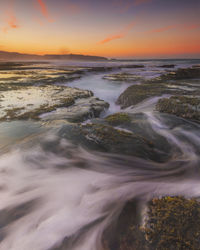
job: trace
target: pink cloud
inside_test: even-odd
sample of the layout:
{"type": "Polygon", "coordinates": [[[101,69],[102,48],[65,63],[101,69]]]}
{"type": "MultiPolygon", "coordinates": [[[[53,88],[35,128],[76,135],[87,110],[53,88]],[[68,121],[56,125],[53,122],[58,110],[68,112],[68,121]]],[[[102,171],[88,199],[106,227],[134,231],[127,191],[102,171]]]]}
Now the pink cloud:
{"type": "Polygon", "coordinates": [[[115,34],[110,35],[103,40],[98,43],[98,44],[102,44],[101,45],[109,42],[114,40],[124,38],[135,25],[136,23],[135,21],[130,23],[120,32],[115,34]]]}
{"type": "Polygon", "coordinates": [[[185,30],[194,30],[200,28],[200,25],[196,24],[185,24],[181,27],[185,30]]]}
{"type": "Polygon", "coordinates": [[[53,22],[54,20],[51,18],[46,5],[43,0],[37,0],[38,5],[39,3],[40,9],[40,10],[42,14],[49,22],[53,22]]]}
{"type": "Polygon", "coordinates": [[[169,26],[162,27],[158,29],[155,29],[150,32],[154,33],[158,33],[167,31],[175,28],[177,26],[175,25],[167,25],[169,26]]]}

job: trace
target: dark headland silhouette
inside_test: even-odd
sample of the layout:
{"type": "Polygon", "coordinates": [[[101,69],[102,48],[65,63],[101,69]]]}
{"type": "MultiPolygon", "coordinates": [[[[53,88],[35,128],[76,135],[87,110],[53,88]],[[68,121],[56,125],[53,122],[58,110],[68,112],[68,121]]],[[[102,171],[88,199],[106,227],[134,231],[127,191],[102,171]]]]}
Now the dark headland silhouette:
{"type": "Polygon", "coordinates": [[[104,57],[87,55],[73,54],[57,54],[59,55],[53,54],[40,55],[32,54],[25,54],[16,52],[12,52],[0,51],[0,60],[86,60],[101,61],[108,60],[108,59],[104,57]]]}

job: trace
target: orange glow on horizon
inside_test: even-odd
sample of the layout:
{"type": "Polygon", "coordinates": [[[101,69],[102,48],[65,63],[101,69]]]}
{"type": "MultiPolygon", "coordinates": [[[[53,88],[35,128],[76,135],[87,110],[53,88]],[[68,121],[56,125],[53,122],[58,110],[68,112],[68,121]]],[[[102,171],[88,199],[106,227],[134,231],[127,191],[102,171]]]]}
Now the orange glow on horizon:
{"type": "Polygon", "coordinates": [[[98,5],[94,0],[93,4],[88,0],[73,2],[73,0],[59,0],[59,5],[56,1],[38,0],[29,1],[25,0],[16,1],[12,0],[7,1],[3,1],[0,5],[2,13],[5,17],[0,20],[0,32],[2,32],[0,43],[0,50],[11,52],[15,52],[40,55],[49,54],[77,54],[94,55],[108,57],[129,57],[133,56],[144,57],[169,56],[178,55],[183,56],[187,54],[196,56],[200,55],[200,22],[198,13],[198,9],[194,3],[189,11],[184,4],[165,2],[159,5],[157,0],[114,0],[107,2],[104,0],[99,1],[98,5]],[[167,8],[173,12],[170,15],[166,14],[167,8]],[[51,14],[56,18],[52,19],[51,14]]]}

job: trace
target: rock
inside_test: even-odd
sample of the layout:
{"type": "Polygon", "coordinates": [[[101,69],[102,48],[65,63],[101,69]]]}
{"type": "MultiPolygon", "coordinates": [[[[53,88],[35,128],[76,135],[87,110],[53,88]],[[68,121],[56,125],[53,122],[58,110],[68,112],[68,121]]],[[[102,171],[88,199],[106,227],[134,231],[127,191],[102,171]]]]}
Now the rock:
{"type": "Polygon", "coordinates": [[[161,68],[174,68],[176,66],[173,64],[167,64],[159,66],[161,68]]]}
{"type": "Polygon", "coordinates": [[[100,114],[109,107],[109,104],[105,102],[104,101],[92,96],[93,97],[83,98],[76,100],[74,104],[68,107],[64,108],[59,108],[54,111],[41,116],[40,117],[41,119],[46,121],[63,120],[67,120],[70,122],[82,122],[87,119],[96,118],[94,117],[99,117],[100,114]]]}
{"type": "Polygon", "coordinates": [[[87,148],[104,152],[130,155],[140,157],[144,159],[150,159],[156,161],[160,161],[162,157],[157,151],[152,142],[138,134],[123,129],[117,128],[113,128],[112,126],[96,123],[90,123],[92,124],[78,125],[74,126],[70,125],[66,125],[60,130],[59,134],[60,136],[68,139],[77,144],[79,144],[87,148]]]}
{"type": "Polygon", "coordinates": [[[31,87],[25,87],[17,91],[13,90],[1,92],[0,101],[0,120],[23,119],[27,119],[31,118],[34,119],[38,119],[41,114],[49,112],[61,107],[66,107],[70,106],[74,104],[76,99],[83,98],[87,98],[92,96],[93,94],[91,91],[83,90],[67,87],[56,86],[48,85],[49,86],[31,87]]]}
{"type": "MultiPolygon", "coordinates": [[[[87,148],[105,152],[124,154],[141,157],[141,158],[153,160],[157,162],[163,162],[168,161],[172,153],[171,150],[171,146],[167,140],[163,137],[155,132],[152,128],[150,124],[148,123],[146,115],[141,113],[135,114],[119,113],[111,115],[104,119],[92,119],[91,123],[83,125],[67,125],[62,128],[59,133],[61,137],[65,137],[70,140],[87,148]]],[[[173,148],[173,154],[175,151],[179,152],[177,148],[173,148]]]]}
{"type": "Polygon", "coordinates": [[[137,75],[124,72],[123,73],[113,74],[107,75],[103,77],[103,79],[115,81],[123,81],[130,82],[140,80],[142,79],[141,76],[139,76],[137,75]]]}
{"type": "Polygon", "coordinates": [[[126,113],[117,113],[110,115],[105,118],[105,119],[108,123],[109,125],[118,126],[116,125],[129,124],[131,121],[131,117],[126,113]]]}
{"type": "Polygon", "coordinates": [[[170,72],[166,74],[161,75],[161,76],[154,79],[152,80],[156,82],[161,82],[171,80],[178,80],[191,79],[195,79],[200,77],[200,68],[198,67],[194,67],[192,68],[180,68],[175,71],[170,72]]]}
{"type": "Polygon", "coordinates": [[[200,231],[200,204],[197,200],[193,199],[186,199],[182,197],[164,197],[159,199],[157,198],[153,199],[149,204],[148,217],[145,227],[144,231],[149,245],[149,249],[156,249],[160,250],[167,249],[175,249],[179,250],[186,249],[200,249],[200,243],[199,239],[200,231]]]}
{"type": "Polygon", "coordinates": [[[171,114],[187,119],[193,120],[199,122],[200,122],[200,98],[195,97],[181,96],[173,96],[169,98],[163,98],[159,100],[156,106],[156,109],[160,112],[162,112],[171,114]]]}
{"type": "Polygon", "coordinates": [[[112,225],[104,232],[103,237],[104,249],[102,250],[143,250],[147,249],[146,246],[146,241],[144,232],[140,229],[140,225],[141,217],[139,210],[138,204],[135,201],[131,201],[126,204],[121,213],[119,217],[115,223],[115,225],[112,225]]]}
{"type": "Polygon", "coordinates": [[[105,250],[159,250],[168,249],[172,250],[175,249],[179,250],[186,249],[200,249],[200,243],[199,239],[200,229],[200,203],[195,199],[187,199],[179,196],[173,197],[167,196],[165,197],[152,199],[147,205],[148,210],[147,211],[145,223],[141,226],[141,214],[137,206],[137,202],[135,200],[127,203],[121,213],[116,223],[115,227],[110,227],[104,234],[104,241],[106,246],[105,250]]]}
{"type": "Polygon", "coordinates": [[[175,95],[200,95],[199,86],[199,81],[191,78],[195,77],[200,76],[200,68],[191,68],[189,69],[178,69],[177,71],[166,74],[161,76],[141,83],[136,85],[136,84],[129,87],[119,96],[116,103],[120,105],[122,109],[130,106],[135,105],[145,100],[145,99],[166,94],[175,95]],[[188,82],[180,81],[182,79],[191,79],[189,83],[188,82]]]}
{"type": "Polygon", "coordinates": [[[122,65],[119,67],[124,68],[137,68],[135,69],[140,68],[144,68],[145,66],[141,64],[141,65],[132,64],[128,64],[126,65],[122,65]]]}
{"type": "Polygon", "coordinates": [[[120,105],[122,109],[123,108],[126,108],[130,106],[135,105],[143,101],[148,98],[155,96],[159,96],[170,91],[167,91],[167,89],[164,85],[160,84],[153,83],[149,84],[144,83],[144,84],[137,85],[133,85],[127,88],[118,98],[116,103],[120,105]]]}

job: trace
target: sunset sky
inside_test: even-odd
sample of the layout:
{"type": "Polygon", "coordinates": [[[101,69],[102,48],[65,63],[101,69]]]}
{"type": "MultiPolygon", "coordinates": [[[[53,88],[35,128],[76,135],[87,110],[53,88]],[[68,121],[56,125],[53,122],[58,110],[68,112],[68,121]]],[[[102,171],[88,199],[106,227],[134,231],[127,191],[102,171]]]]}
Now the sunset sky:
{"type": "Polygon", "coordinates": [[[0,0],[0,50],[26,53],[45,54],[49,53],[54,54],[65,54],[69,53],[97,55],[101,56],[129,58],[133,57],[140,58],[168,58],[172,57],[181,58],[185,57],[200,58],[200,0],[0,0]]]}

